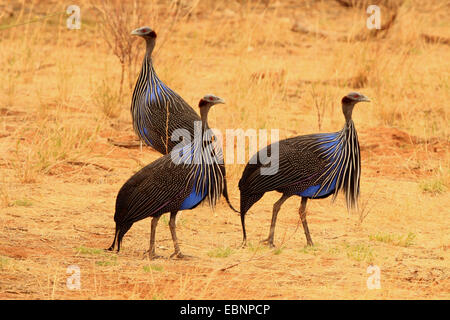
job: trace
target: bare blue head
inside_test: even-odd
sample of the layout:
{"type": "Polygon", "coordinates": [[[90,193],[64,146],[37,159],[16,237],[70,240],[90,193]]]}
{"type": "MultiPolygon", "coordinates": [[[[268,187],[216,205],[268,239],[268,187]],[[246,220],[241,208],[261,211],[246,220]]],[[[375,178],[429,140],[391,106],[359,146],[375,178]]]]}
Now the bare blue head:
{"type": "Polygon", "coordinates": [[[202,122],[206,123],[209,110],[213,105],[218,104],[225,104],[225,101],[221,98],[212,94],[207,94],[199,101],[199,105],[202,122]]]}
{"type": "Polygon", "coordinates": [[[147,26],[143,26],[132,31],[130,35],[134,35],[142,37],[146,42],[147,50],[147,54],[151,55],[152,52],[154,48],[156,39],[157,37],[156,32],[149,27],[147,26]]]}
{"type": "Polygon", "coordinates": [[[364,95],[357,92],[351,92],[342,98],[342,108],[346,121],[347,121],[351,120],[352,114],[353,109],[356,103],[361,102],[370,102],[370,99],[364,95]]]}

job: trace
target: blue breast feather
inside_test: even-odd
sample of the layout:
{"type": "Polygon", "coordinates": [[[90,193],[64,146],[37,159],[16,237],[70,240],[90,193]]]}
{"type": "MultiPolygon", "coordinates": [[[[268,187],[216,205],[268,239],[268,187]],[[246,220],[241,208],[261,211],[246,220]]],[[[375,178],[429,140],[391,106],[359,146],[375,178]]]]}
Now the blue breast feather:
{"type": "Polygon", "coordinates": [[[205,198],[206,194],[206,190],[208,190],[208,181],[206,181],[206,183],[205,187],[200,190],[196,190],[196,185],[199,178],[200,177],[203,177],[203,171],[201,175],[202,176],[199,175],[199,171],[197,171],[194,181],[193,187],[191,193],[186,197],[181,205],[179,210],[185,210],[194,208],[196,206],[205,198]]]}
{"type": "Polygon", "coordinates": [[[156,101],[156,96],[158,96],[159,100],[162,100],[162,95],[166,94],[173,94],[175,93],[160,80],[157,78],[153,81],[149,80],[146,93],[145,96],[145,100],[146,102],[155,103],[156,101]],[[150,102],[149,99],[149,95],[150,97],[150,102]]]}
{"type": "Polygon", "coordinates": [[[146,117],[145,106],[146,108],[148,101],[151,105],[156,102],[156,94],[161,101],[162,99],[163,90],[166,94],[167,92],[171,93],[173,91],[168,87],[156,77],[154,82],[149,79],[147,85],[147,90],[145,91],[144,100],[140,105],[140,109],[141,117],[145,123],[140,125],[139,131],[144,141],[147,145],[153,146],[153,141],[149,138],[148,133],[146,126],[151,125],[151,124],[146,123],[147,118],[146,117]]]}
{"type": "Polygon", "coordinates": [[[145,128],[140,128],[139,130],[141,135],[144,139],[144,141],[147,145],[152,146],[153,146],[151,139],[148,136],[148,132],[146,128],[144,127],[145,128]]]}
{"type": "MultiPolygon", "coordinates": [[[[333,180],[322,188],[322,189],[317,195],[316,193],[321,189],[322,185],[318,184],[318,185],[311,186],[296,195],[308,198],[319,198],[328,196],[334,193],[336,187],[337,179],[336,175],[333,180]]],[[[340,140],[335,138],[337,138],[338,133],[334,134],[319,134],[318,140],[324,142],[320,146],[321,149],[325,151],[325,156],[327,157],[336,151],[336,148],[340,148],[338,152],[340,152],[341,146],[338,147],[340,140]],[[329,141],[333,139],[335,141],[329,141]]],[[[333,171],[338,164],[333,164],[332,168],[329,172],[333,171]]],[[[335,160],[335,157],[333,157],[329,160],[331,161],[335,160]]]]}
{"type": "Polygon", "coordinates": [[[206,194],[206,192],[197,193],[195,189],[195,187],[194,186],[191,192],[187,198],[185,198],[185,199],[181,205],[179,210],[184,210],[191,209],[197,205],[205,198],[206,194]]]}

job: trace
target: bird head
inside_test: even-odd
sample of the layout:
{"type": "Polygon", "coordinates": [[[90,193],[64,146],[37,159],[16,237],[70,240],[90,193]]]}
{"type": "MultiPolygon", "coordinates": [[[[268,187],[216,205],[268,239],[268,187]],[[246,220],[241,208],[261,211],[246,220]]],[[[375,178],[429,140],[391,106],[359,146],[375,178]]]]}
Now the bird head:
{"type": "Polygon", "coordinates": [[[355,92],[350,92],[350,93],[343,97],[342,100],[342,108],[345,118],[347,122],[351,120],[352,114],[353,109],[356,103],[361,102],[370,102],[369,98],[359,93],[355,92]]]}
{"type": "Polygon", "coordinates": [[[343,96],[342,103],[351,103],[355,104],[359,102],[370,102],[370,99],[367,97],[357,92],[351,92],[344,97],[343,96]]]}
{"type": "Polygon", "coordinates": [[[210,107],[216,104],[225,104],[225,101],[221,98],[211,94],[206,94],[199,102],[199,108],[201,109],[205,107],[210,107]]]}
{"type": "Polygon", "coordinates": [[[135,35],[140,36],[144,38],[152,39],[156,39],[157,36],[155,31],[154,31],[149,27],[145,26],[132,30],[131,35],[135,35]]]}

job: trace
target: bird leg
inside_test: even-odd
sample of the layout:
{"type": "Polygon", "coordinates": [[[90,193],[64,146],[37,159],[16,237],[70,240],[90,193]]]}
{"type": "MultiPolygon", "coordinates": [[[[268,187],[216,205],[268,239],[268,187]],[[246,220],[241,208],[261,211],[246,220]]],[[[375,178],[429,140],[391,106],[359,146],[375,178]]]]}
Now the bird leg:
{"type": "Polygon", "coordinates": [[[260,242],[265,243],[267,243],[270,247],[274,247],[274,243],[273,242],[274,238],[274,234],[277,216],[278,213],[282,205],[290,196],[283,194],[281,198],[274,204],[271,225],[270,230],[268,238],[260,242]]]}
{"type": "Polygon", "coordinates": [[[304,197],[302,197],[301,204],[299,211],[300,216],[303,226],[304,231],[307,241],[307,245],[309,246],[313,246],[313,243],[310,235],[309,230],[306,219],[306,204],[308,199],[304,197]]]}
{"type": "Polygon", "coordinates": [[[155,259],[160,257],[155,254],[155,243],[156,227],[159,220],[160,216],[156,217],[153,217],[151,223],[151,230],[150,241],[150,245],[149,250],[144,254],[147,254],[150,259],[155,259]]]}
{"type": "Polygon", "coordinates": [[[181,252],[180,248],[179,247],[178,240],[176,234],[176,218],[177,212],[175,211],[176,212],[171,212],[170,218],[169,225],[170,230],[174,246],[174,253],[170,256],[171,260],[172,258],[176,258],[180,259],[187,258],[181,252]]]}

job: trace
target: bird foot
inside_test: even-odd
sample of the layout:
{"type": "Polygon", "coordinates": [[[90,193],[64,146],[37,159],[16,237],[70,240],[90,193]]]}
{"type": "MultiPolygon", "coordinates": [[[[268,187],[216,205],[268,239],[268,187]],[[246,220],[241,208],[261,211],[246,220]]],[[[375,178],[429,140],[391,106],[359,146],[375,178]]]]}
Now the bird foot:
{"type": "Polygon", "coordinates": [[[172,254],[171,255],[169,259],[174,259],[185,260],[189,260],[193,257],[191,256],[185,255],[180,252],[175,252],[172,254]]]}
{"type": "Polygon", "coordinates": [[[103,249],[105,251],[113,252],[115,253],[119,253],[119,250],[115,250],[115,249],[112,245],[111,247],[103,249]]]}
{"type": "Polygon", "coordinates": [[[261,244],[265,244],[272,248],[276,247],[275,246],[273,242],[273,239],[269,238],[265,239],[260,241],[261,244]]]}
{"type": "Polygon", "coordinates": [[[162,258],[162,256],[154,254],[156,253],[154,252],[146,251],[143,256],[143,259],[146,259],[147,258],[151,260],[158,259],[162,258]]]}

